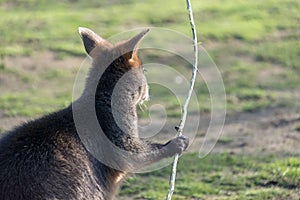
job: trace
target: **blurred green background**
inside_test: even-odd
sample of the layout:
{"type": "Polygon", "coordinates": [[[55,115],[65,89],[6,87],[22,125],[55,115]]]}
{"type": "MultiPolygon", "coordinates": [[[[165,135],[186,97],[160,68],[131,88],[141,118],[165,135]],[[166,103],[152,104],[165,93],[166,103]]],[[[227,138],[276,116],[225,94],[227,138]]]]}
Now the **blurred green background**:
{"type": "MultiPolygon", "coordinates": [[[[54,58],[63,60],[69,57],[81,57],[85,56],[80,38],[77,33],[77,26],[89,27],[105,38],[117,33],[139,27],[163,27],[191,35],[184,1],[157,1],[153,0],[143,1],[109,1],[94,0],[87,2],[78,0],[68,1],[57,1],[33,0],[25,1],[19,0],[5,1],[1,0],[0,9],[1,21],[0,40],[1,44],[0,55],[0,67],[1,73],[16,81],[23,86],[28,84],[28,88],[17,94],[12,94],[6,91],[8,83],[2,83],[0,101],[0,109],[7,115],[18,115],[33,116],[62,107],[69,103],[71,84],[66,83],[66,78],[74,77],[67,68],[74,67],[71,63],[66,62],[65,66],[59,66],[41,70],[34,75],[20,70],[20,66],[5,66],[4,57],[32,56],[35,52],[46,52],[55,53],[54,58]],[[65,82],[65,91],[42,92],[38,89],[30,87],[35,83],[39,84],[44,82],[65,82]],[[25,107],[23,102],[24,98],[28,99],[25,107]],[[44,102],[43,106],[40,102],[44,102]]],[[[299,25],[300,18],[298,1],[266,0],[262,2],[232,1],[192,1],[199,40],[208,51],[222,73],[226,88],[227,95],[228,111],[250,111],[272,106],[294,106],[296,95],[294,91],[299,90],[300,70],[299,60],[300,56],[299,25]]],[[[203,90],[199,98],[205,100],[208,94],[203,90]]],[[[209,109],[209,104],[203,103],[204,109],[209,109]]]]}
{"type": "MultiPolygon", "coordinates": [[[[0,133],[21,121],[36,117],[67,106],[71,101],[72,89],[76,73],[85,55],[77,30],[78,26],[89,27],[105,38],[117,33],[139,27],[165,27],[191,36],[185,1],[133,0],[113,0],[109,1],[97,0],[84,1],[80,0],[0,0],[0,122],[0,133]]],[[[299,112],[300,66],[300,0],[268,0],[260,1],[226,0],[193,0],[192,2],[199,40],[209,53],[221,71],[226,88],[228,113],[232,115],[239,113],[254,113],[264,109],[274,109],[285,108],[299,112]]],[[[178,189],[175,193],[175,199],[299,199],[300,162],[299,155],[290,154],[277,158],[271,155],[258,158],[247,155],[216,154],[198,162],[196,154],[190,154],[183,158],[179,168],[178,189]],[[192,167],[187,167],[189,162],[192,167]]],[[[167,190],[169,168],[160,171],[128,179],[122,187],[120,199],[162,199],[167,190]]],[[[210,113],[209,94],[205,88],[199,88],[200,109],[205,113],[210,113]]],[[[180,117],[180,109],[171,97],[166,99],[168,112],[174,117],[180,117]]],[[[222,143],[230,143],[231,138],[223,138],[222,143]]],[[[292,131],[300,131],[300,122],[292,131]]],[[[171,59],[162,55],[160,59],[171,59]]],[[[295,121],[299,122],[300,117],[295,121]]]]}

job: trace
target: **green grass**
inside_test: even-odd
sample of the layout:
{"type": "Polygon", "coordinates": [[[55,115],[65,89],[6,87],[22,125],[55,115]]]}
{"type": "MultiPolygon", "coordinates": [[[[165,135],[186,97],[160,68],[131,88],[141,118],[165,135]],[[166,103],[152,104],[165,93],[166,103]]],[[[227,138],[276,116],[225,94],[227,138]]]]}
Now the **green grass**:
{"type": "MultiPolygon", "coordinates": [[[[183,156],[179,162],[174,199],[213,199],[213,197],[220,199],[251,199],[255,200],[272,199],[297,199],[300,194],[297,190],[300,186],[300,164],[299,157],[294,157],[280,158],[273,156],[263,156],[237,155],[214,153],[203,159],[199,159],[197,154],[188,154],[183,156]]],[[[160,170],[145,174],[136,175],[126,180],[122,186],[120,196],[132,196],[132,199],[164,199],[166,193],[168,189],[168,185],[170,166],[160,170]]]]}
{"type": "Polygon", "coordinates": [[[258,61],[265,61],[282,65],[286,67],[288,69],[295,69],[299,71],[300,70],[300,66],[298,62],[300,50],[300,40],[299,42],[300,37],[298,36],[294,38],[290,38],[287,40],[272,41],[261,44],[259,46],[258,50],[254,52],[253,53],[258,61]]]}
{"type": "Polygon", "coordinates": [[[219,144],[228,144],[234,141],[235,140],[231,137],[227,136],[223,136],[219,138],[218,141],[219,144]]]}
{"type": "Polygon", "coordinates": [[[69,105],[71,101],[69,92],[61,93],[47,94],[46,92],[40,93],[42,92],[37,92],[32,90],[32,91],[21,92],[17,93],[9,93],[1,94],[0,99],[0,108],[4,113],[5,115],[10,116],[35,116],[43,114],[52,112],[65,107],[69,105]]]}
{"type": "MultiPolygon", "coordinates": [[[[94,1],[87,3],[83,1],[60,1],[32,0],[27,2],[18,0],[10,1],[0,0],[0,12],[2,28],[5,24],[9,24],[15,29],[12,30],[8,27],[1,30],[2,50],[2,54],[17,54],[22,53],[22,49],[28,53],[27,49],[33,47],[25,47],[29,44],[38,49],[50,49],[67,52],[73,55],[82,55],[80,44],[75,34],[79,25],[92,27],[105,37],[109,36],[115,32],[126,30],[125,27],[148,26],[162,26],[171,28],[184,33],[191,34],[189,30],[184,2],[175,3],[171,1],[166,1],[162,2],[155,0],[150,0],[141,2],[137,1],[117,1],[114,3],[106,3],[94,1]],[[168,7],[168,12],[164,12],[166,7],[168,7]]],[[[283,30],[290,35],[297,35],[299,15],[298,10],[299,6],[299,2],[292,0],[288,1],[272,0],[268,0],[261,2],[222,1],[218,0],[213,1],[193,2],[195,17],[199,31],[200,40],[215,39],[222,41],[233,39],[251,42],[261,41],[267,39],[274,38],[274,34],[283,30]]]]}
{"type": "MultiPolygon", "coordinates": [[[[252,1],[229,1],[214,0],[210,1],[193,1],[193,6],[199,39],[209,52],[221,71],[225,84],[227,96],[227,107],[229,112],[253,111],[269,107],[275,107],[279,105],[291,106],[294,98],[293,93],[299,89],[300,81],[300,59],[299,26],[300,15],[298,11],[300,7],[299,1],[293,0],[284,1],[280,0],[252,1]],[[281,95],[288,90],[289,94],[281,95]]],[[[160,1],[156,0],[138,1],[131,0],[107,2],[94,0],[87,2],[81,0],[73,1],[66,0],[60,1],[32,0],[28,1],[16,0],[11,1],[0,0],[0,36],[1,48],[0,52],[1,58],[8,56],[18,56],[22,55],[29,56],[38,51],[54,51],[58,60],[73,56],[81,56],[85,55],[77,30],[78,26],[90,27],[105,38],[128,29],[144,26],[155,26],[169,28],[190,35],[189,25],[185,8],[185,2],[160,1]]],[[[203,82],[196,82],[196,89],[200,103],[200,109],[205,112],[210,110],[210,96],[203,82]]],[[[160,90],[155,93],[163,97],[170,116],[176,117],[180,116],[180,109],[176,109],[178,104],[173,95],[165,95],[164,91],[160,90]]],[[[54,69],[54,71],[37,75],[50,82],[62,82],[66,78],[63,73],[54,69]]],[[[32,85],[31,79],[37,74],[28,74],[24,76],[19,72],[17,67],[12,71],[8,71],[1,60],[0,65],[1,73],[23,77],[23,84],[27,81],[32,85]]],[[[172,57],[161,53],[156,56],[158,61],[162,61],[178,69],[182,67],[181,63],[172,62],[172,57]]],[[[29,105],[35,102],[28,100],[28,106],[36,107],[38,105],[29,105]]],[[[151,53],[145,56],[152,57],[151,53]]],[[[22,115],[23,112],[16,112],[22,115]]]]}

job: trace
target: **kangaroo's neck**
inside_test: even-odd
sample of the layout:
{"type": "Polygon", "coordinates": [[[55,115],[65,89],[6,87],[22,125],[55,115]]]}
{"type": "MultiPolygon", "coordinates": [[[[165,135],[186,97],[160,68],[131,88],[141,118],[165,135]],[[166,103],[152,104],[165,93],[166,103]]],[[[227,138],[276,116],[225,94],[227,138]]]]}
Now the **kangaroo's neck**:
{"type": "Polygon", "coordinates": [[[117,134],[122,133],[133,135],[137,134],[137,118],[136,107],[127,99],[118,97],[113,95],[111,97],[108,93],[101,95],[97,96],[95,100],[95,108],[97,117],[102,129],[104,129],[106,133],[111,134],[117,134]]]}
{"type": "MultiPolygon", "coordinates": [[[[92,114],[96,113],[97,119],[101,127],[106,135],[114,135],[117,137],[121,134],[137,135],[137,120],[136,105],[132,101],[132,97],[130,93],[132,85],[123,80],[124,75],[128,69],[114,67],[104,68],[93,67],[90,72],[90,76],[87,81],[85,89],[80,101],[85,103],[78,104],[81,108],[83,104],[84,105],[88,106],[92,114]],[[96,77],[100,77],[100,79],[96,77]]],[[[83,108],[84,112],[86,112],[86,108],[83,108]]],[[[94,65],[98,65],[95,62],[94,65]]]]}

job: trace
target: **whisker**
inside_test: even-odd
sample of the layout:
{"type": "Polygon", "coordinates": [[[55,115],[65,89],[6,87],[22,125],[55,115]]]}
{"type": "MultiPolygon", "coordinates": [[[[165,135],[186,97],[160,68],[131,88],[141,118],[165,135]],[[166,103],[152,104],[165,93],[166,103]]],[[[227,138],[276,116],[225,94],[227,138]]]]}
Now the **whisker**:
{"type": "Polygon", "coordinates": [[[142,106],[144,104],[141,103],[139,104],[138,104],[141,111],[144,112],[145,112],[142,106]]]}

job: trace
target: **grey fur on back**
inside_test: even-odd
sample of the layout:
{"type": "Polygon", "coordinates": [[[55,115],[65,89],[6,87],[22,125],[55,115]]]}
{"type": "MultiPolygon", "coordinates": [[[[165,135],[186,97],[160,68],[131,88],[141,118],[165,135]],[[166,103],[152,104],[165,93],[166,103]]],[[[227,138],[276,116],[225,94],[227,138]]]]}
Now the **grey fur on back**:
{"type": "MultiPolygon", "coordinates": [[[[165,144],[152,143],[138,139],[136,105],[147,99],[148,95],[148,88],[141,64],[137,56],[137,45],[148,31],[144,31],[129,40],[114,45],[105,40],[89,29],[80,27],[79,31],[86,51],[92,57],[93,62],[84,92],[80,98],[64,109],[24,124],[8,132],[0,141],[0,200],[74,200],[92,199],[103,200],[113,199],[123,178],[130,172],[164,158],[172,156],[177,153],[182,153],[188,145],[188,139],[183,137],[174,138],[165,144]],[[108,155],[107,158],[115,159],[119,164],[118,169],[108,166],[96,159],[92,153],[84,146],[78,134],[78,130],[75,125],[73,113],[74,106],[84,113],[86,106],[93,101],[97,119],[106,137],[116,146],[130,152],[138,153],[136,160],[131,160],[108,155]],[[114,119],[112,97],[114,89],[118,81],[130,70],[133,74],[126,80],[126,84],[120,92],[120,96],[116,102],[118,115],[122,120],[122,129],[114,119]],[[104,74],[100,77],[94,76],[100,73],[104,74]],[[114,55],[115,59],[110,60],[114,55]]],[[[85,118],[87,125],[90,118],[85,118]]]]}

